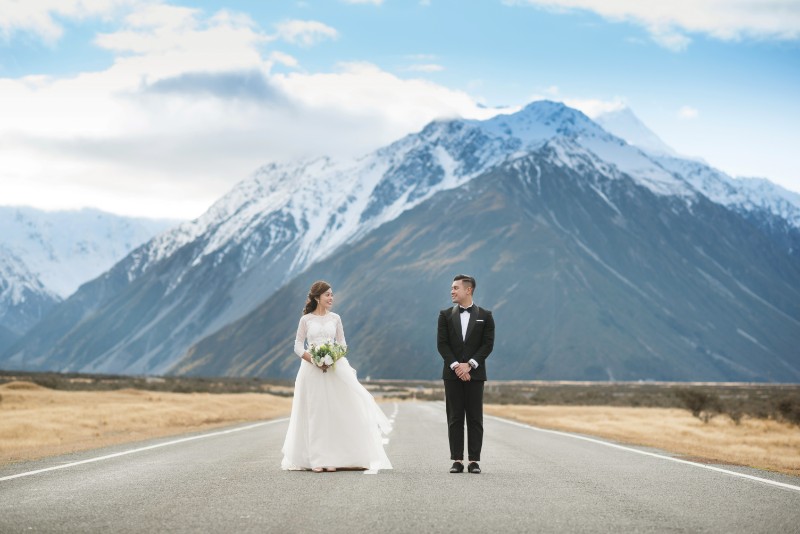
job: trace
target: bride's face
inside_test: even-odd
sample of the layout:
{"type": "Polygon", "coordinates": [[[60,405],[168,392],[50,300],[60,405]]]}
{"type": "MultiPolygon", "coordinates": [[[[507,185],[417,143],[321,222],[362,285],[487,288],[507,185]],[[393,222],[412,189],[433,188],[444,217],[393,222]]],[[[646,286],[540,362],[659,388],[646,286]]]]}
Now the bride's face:
{"type": "Polygon", "coordinates": [[[319,297],[319,304],[322,309],[326,310],[330,310],[333,304],[333,294],[332,289],[329,289],[319,297]]]}

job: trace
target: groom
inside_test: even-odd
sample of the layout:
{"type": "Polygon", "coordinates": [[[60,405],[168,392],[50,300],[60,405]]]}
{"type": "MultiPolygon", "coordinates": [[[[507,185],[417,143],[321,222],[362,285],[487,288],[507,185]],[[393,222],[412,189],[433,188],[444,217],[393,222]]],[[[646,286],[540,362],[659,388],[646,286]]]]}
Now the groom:
{"type": "Polygon", "coordinates": [[[451,287],[451,297],[455,306],[440,311],[438,320],[437,348],[444,361],[442,377],[444,381],[449,443],[453,465],[449,473],[460,473],[464,471],[463,457],[464,445],[464,421],[466,416],[468,435],[468,472],[477,474],[481,472],[479,465],[483,434],[483,388],[487,378],[485,361],[493,349],[495,326],[491,312],[475,305],[472,298],[477,284],[473,277],[465,275],[456,275],[451,287]]]}

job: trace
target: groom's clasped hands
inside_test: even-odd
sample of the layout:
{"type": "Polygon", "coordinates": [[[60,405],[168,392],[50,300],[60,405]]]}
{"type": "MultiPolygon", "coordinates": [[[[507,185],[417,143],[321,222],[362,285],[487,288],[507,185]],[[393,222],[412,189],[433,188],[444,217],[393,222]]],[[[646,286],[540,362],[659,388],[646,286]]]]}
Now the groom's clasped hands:
{"type": "Polygon", "coordinates": [[[456,374],[459,379],[466,382],[471,380],[470,372],[472,368],[469,363],[459,363],[454,370],[456,374]]]}

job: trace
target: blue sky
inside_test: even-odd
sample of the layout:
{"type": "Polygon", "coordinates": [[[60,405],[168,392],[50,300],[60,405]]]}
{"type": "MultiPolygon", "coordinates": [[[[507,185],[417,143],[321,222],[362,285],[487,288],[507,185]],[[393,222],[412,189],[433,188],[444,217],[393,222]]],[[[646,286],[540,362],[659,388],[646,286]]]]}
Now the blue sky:
{"type": "Polygon", "coordinates": [[[0,0],[0,164],[1,202],[53,209],[87,206],[133,215],[196,217],[229,188],[264,163],[323,154],[357,156],[420,128],[434,118],[450,116],[484,118],[500,110],[513,111],[541,97],[563,101],[591,115],[627,106],[664,141],[682,154],[700,157],[733,176],[761,176],[800,192],[800,164],[794,156],[800,137],[800,2],[744,0],[727,7],[713,0],[678,0],[668,3],[625,0],[337,1],[211,1],[95,0],[28,1],[0,0]]]}

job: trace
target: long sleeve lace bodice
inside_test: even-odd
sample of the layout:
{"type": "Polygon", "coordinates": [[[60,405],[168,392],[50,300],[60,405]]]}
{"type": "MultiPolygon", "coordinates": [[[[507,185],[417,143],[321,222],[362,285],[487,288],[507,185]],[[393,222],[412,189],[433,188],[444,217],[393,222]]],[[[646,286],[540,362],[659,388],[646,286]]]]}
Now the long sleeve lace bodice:
{"type": "Polygon", "coordinates": [[[314,344],[317,345],[333,340],[342,345],[346,346],[343,328],[340,316],[332,312],[328,312],[326,315],[322,316],[311,313],[305,315],[301,317],[298,327],[294,345],[294,351],[298,357],[302,357],[306,350],[308,345],[314,344]]]}

